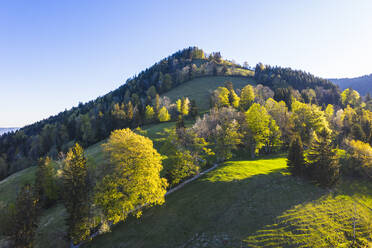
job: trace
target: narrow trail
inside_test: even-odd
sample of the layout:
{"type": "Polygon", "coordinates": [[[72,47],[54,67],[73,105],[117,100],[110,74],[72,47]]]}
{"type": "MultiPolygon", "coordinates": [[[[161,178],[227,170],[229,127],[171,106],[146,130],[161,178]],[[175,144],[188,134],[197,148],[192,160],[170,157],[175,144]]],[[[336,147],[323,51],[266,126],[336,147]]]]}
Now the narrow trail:
{"type": "MultiPolygon", "coordinates": [[[[193,177],[187,180],[173,188],[172,188],[166,192],[165,196],[167,196],[178,190],[182,188],[186,185],[206,174],[215,169],[220,165],[218,164],[214,164],[212,167],[207,169],[193,177]]],[[[80,243],[76,245],[74,245],[71,241],[70,245],[70,248],[80,248],[81,246],[82,245],[88,242],[89,241],[84,241],[80,243]]],[[[98,231],[94,232],[96,233],[91,234],[88,240],[91,240],[100,234],[100,232],[98,231]]],[[[149,204],[145,204],[145,205],[138,207],[128,213],[129,214],[142,208],[146,207],[149,204]]],[[[112,224],[109,225],[112,226],[112,224]]]]}

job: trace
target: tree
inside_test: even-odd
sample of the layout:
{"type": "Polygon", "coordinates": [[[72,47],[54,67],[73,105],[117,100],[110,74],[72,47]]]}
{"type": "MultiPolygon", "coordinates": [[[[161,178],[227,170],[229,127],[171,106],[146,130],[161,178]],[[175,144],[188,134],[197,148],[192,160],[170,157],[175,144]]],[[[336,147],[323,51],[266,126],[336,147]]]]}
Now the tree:
{"type": "Polygon", "coordinates": [[[58,197],[58,187],[56,181],[54,177],[54,169],[51,163],[51,159],[48,157],[39,160],[39,163],[36,174],[35,187],[40,199],[40,205],[46,208],[50,207],[53,204],[57,201],[58,197]]]}
{"type": "Polygon", "coordinates": [[[63,190],[64,198],[63,196],[65,206],[68,214],[67,222],[68,228],[68,235],[72,242],[76,244],[86,239],[90,235],[89,216],[89,193],[88,170],[83,149],[80,145],[76,143],[75,146],[70,149],[66,156],[64,167],[62,173],[63,190]]]}
{"type": "Polygon", "coordinates": [[[14,243],[14,247],[19,248],[29,248],[33,247],[33,242],[35,234],[37,228],[39,207],[38,202],[39,204],[37,195],[31,185],[25,185],[19,192],[13,209],[11,209],[8,213],[10,216],[8,225],[7,229],[7,233],[11,238],[14,243]]]}
{"type": "Polygon", "coordinates": [[[214,92],[212,98],[213,106],[220,108],[222,107],[226,107],[230,106],[229,99],[229,91],[227,88],[223,87],[218,87],[214,92]]]}
{"type": "Polygon", "coordinates": [[[160,98],[159,94],[156,94],[154,108],[155,114],[158,114],[160,109],[160,98]]]}
{"type": "Polygon", "coordinates": [[[238,108],[239,106],[240,99],[237,94],[236,94],[234,89],[232,88],[233,89],[229,90],[229,104],[235,108],[238,108]]]}
{"type": "Polygon", "coordinates": [[[188,98],[186,97],[187,98],[182,98],[181,112],[182,116],[187,116],[189,113],[189,108],[190,102],[188,98]]]}
{"type": "Polygon", "coordinates": [[[225,125],[217,125],[216,129],[214,130],[216,131],[214,137],[215,147],[217,158],[218,160],[222,161],[230,159],[233,156],[232,151],[238,148],[236,147],[241,143],[241,139],[242,135],[238,132],[239,128],[239,123],[235,120],[231,121],[233,122],[225,123],[225,125]]]}
{"type": "Polygon", "coordinates": [[[269,123],[270,125],[270,116],[267,112],[265,108],[259,104],[255,103],[247,110],[245,114],[246,122],[246,126],[248,130],[246,130],[246,145],[250,148],[251,156],[253,159],[261,148],[265,146],[268,141],[270,134],[269,123]]]}
{"type": "Polygon", "coordinates": [[[173,186],[179,184],[182,180],[192,176],[198,173],[199,173],[199,166],[197,166],[193,157],[189,151],[180,151],[176,150],[175,153],[169,156],[168,157],[165,164],[166,165],[168,169],[167,178],[169,178],[170,184],[173,186]]]}
{"type": "Polygon", "coordinates": [[[321,185],[325,187],[329,187],[334,185],[338,181],[339,177],[339,165],[337,157],[335,152],[332,146],[332,142],[330,138],[330,133],[324,128],[319,134],[315,136],[314,140],[311,146],[307,157],[309,162],[308,165],[310,172],[311,177],[315,180],[321,185]]]}
{"type": "Polygon", "coordinates": [[[304,151],[301,139],[301,137],[297,135],[292,140],[290,144],[288,153],[287,162],[288,168],[292,175],[299,176],[303,176],[304,174],[305,168],[305,164],[304,151]]]}
{"type": "Polygon", "coordinates": [[[159,112],[158,117],[158,118],[160,122],[165,122],[170,120],[170,114],[169,114],[167,109],[164,107],[162,107],[159,112]]]}
{"type": "Polygon", "coordinates": [[[295,100],[292,105],[292,111],[291,120],[294,124],[294,132],[299,133],[302,139],[303,145],[309,146],[311,142],[312,134],[314,131],[319,132],[324,129],[329,130],[329,125],[326,118],[325,113],[321,110],[319,106],[315,105],[306,104],[295,100]]]}
{"type": "Polygon", "coordinates": [[[164,75],[163,80],[163,87],[164,91],[169,91],[172,87],[172,78],[170,74],[168,73],[164,75]]]}
{"type": "Polygon", "coordinates": [[[191,100],[190,103],[190,115],[194,120],[198,115],[198,110],[195,100],[191,100]]]}
{"type": "Polygon", "coordinates": [[[348,88],[341,93],[341,102],[344,107],[348,106],[346,105],[352,105],[350,106],[355,107],[359,106],[360,102],[361,101],[360,96],[358,92],[352,89],[348,88]]]}
{"type": "Polygon", "coordinates": [[[1,180],[7,176],[8,172],[8,166],[6,162],[5,155],[0,154],[0,180],[1,180]]]}
{"type": "Polygon", "coordinates": [[[267,111],[275,121],[275,123],[279,126],[282,137],[282,139],[281,139],[286,147],[288,147],[291,140],[292,130],[294,125],[290,117],[290,113],[284,101],[282,101],[278,102],[271,98],[270,98],[266,100],[265,107],[267,111]]]}
{"type": "Polygon", "coordinates": [[[240,108],[244,111],[248,110],[249,107],[253,104],[255,97],[254,90],[252,86],[251,85],[247,85],[242,89],[240,99],[240,108]]]}
{"type": "Polygon", "coordinates": [[[352,176],[357,176],[372,179],[372,147],[367,143],[357,140],[346,140],[347,150],[345,167],[346,173],[352,176]]]}
{"type": "Polygon", "coordinates": [[[146,92],[147,96],[151,97],[150,98],[150,99],[154,99],[157,93],[155,86],[151,86],[146,92]]]}
{"type": "Polygon", "coordinates": [[[146,106],[145,115],[145,119],[149,122],[153,121],[155,116],[155,113],[153,107],[152,107],[148,105],[146,106]]]}
{"type": "Polygon", "coordinates": [[[131,213],[139,217],[141,213],[139,207],[146,206],[150,206],[164,203],[164,196],[166,192],[167,181],[159,176],[162,169],[161,156],[154,148],[151,140],[143,136],[136,134],[129,129],[113,130],[108,140],[103,146],[104,152],[109,159],[112,167],[112,171],[104,177],[102,181],[96,185],[94,200],[95,204],[100,207],[106,219],[115,223],[126,218],[131,213]]]}

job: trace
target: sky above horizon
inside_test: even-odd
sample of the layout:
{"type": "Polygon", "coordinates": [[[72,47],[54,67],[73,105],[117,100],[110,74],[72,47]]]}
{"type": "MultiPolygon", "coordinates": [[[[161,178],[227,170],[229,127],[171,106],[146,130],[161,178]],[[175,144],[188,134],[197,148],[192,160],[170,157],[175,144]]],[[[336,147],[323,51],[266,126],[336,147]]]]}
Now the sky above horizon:
{"type": "Polygon", "coordinates": [[[246,61],[253,66],[258,62],[304,70],[321,77],[330,78],[354,77],[372,73],[372,1],[367,0],[351,1],[344,0],[282,1],[267,0],[259,1],[230,0],[226,1],[211,0],[182,2],[178,1],[104,1],[82,0],[50,1],[4,0],[0,5],[0,127],[20,127],[48,117],[76,105],[80,102],[86,102],[117,88],[129,78],[158,61],[180,49],[191,46],[197,46],[207,52],[220,51],[224,58],[233,59],[240,64],[246,61]]]}

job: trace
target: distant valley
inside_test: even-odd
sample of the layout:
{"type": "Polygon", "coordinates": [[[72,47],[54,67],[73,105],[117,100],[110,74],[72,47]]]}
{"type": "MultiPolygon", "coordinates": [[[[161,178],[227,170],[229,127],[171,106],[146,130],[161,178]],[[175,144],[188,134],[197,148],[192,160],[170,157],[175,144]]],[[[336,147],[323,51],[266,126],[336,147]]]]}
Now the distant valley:
{"type": "Polygon", "coordinates": [[[363,76],[352,78],[328,79],[337,85],[343,90],[347,88],[351,88],[358,91],[361,95],[365,95],[368,93],[372,94],[372,74],[371,74],[363,76]]]}

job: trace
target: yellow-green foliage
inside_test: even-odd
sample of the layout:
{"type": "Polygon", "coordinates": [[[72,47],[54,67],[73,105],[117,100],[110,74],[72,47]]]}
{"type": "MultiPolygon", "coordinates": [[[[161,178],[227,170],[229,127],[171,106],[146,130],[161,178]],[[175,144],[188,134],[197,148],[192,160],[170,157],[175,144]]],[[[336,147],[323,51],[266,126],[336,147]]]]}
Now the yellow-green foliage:
{"type": "Polygon", "coordinates": [[[303,143],[308,146],[310,141],[312,131],[318,132],[324,129],[330,131],[328,122],[327,122],[325,114],[319,106],[315,105],[307,104],[294,100],[292,104],[292,114],[291,119],[293,122],[295,131],[301,135],[303,143]]]}
{"type": "Polygon", "coordinates": [[[358,92],[352,89],[348,88],[349,89],[345,89],[341,94],[341,101],[343,106],[352,105],[350,106],[356,107],[360,102],[360,96],[358,92]]]}
{"type": "Polygon", "coordinates": [[[227,107],[230,105],[229,102],[229,91],[227,88],[223,87],[218,87],[214,92],[214,101],[215,106],[220,107],[227,107]]]}
{"type": "MultiPolygon", "coordinates": [[[[151,140],[143,136],[137,134],[128,129],[114,130],[110,136],[108,142],[103,145],[104,151],[107,155],[113,167],[113,171],[102,179],[104,180],[96,186],[95,202],[103,211],[107,219],[115,223],[126,218],[129,213],[139,207],[145,205],[163,204],[167,185],[166,179],[160,178],[160,171],[162,170],[161,157],[154,148],[151,140]]],[[[134,212],[140,217],[140,210],[134,212]]]]}
{"type": "Polygon", "coordinates": [[[347,141],[348,151],[346,155],[346,163],[347,169],[355,172],[359,174],[360,176],[365,177],[372,178],[372,147],[367,143],[357,140],[350,140],[352,141],[347,141]]]}
{"type": "Polygon", "coordinates": [[[258,153],[260,149],[266,145],[271,146],[277,145],[279,141],[280,136],[280,132],[279,128],[276,123],[268,113],[264,107],[257,103],[254,103],[247,111],[245,114],[246,120],[246,125],[248,129],[246,134],[247,138],[251,140],[249,145],[254,152],[258,153]]]}
{"type": "Polygon", "coordinates": [[[154,119],[155,114],[154,110],[152,106],[147,105],[146,108],[145,112],[145,116],[146,120],[150,121],[154,119]]]}
{"type": "Polygon", "coordinates": [[[170,120],[170,114],[169,114],[167,109],[163,106],[159,111],[158,118],[160,122],[165,122],[170,120]]]}
{"type": "Polygon", "coordinates": [[[250,107],[253,102],[255,98],[254,90],[252,86],[250,85],[246,85],[242,90],[240,98],[240,106],[242,110],[246,110],[250,107]]]}

